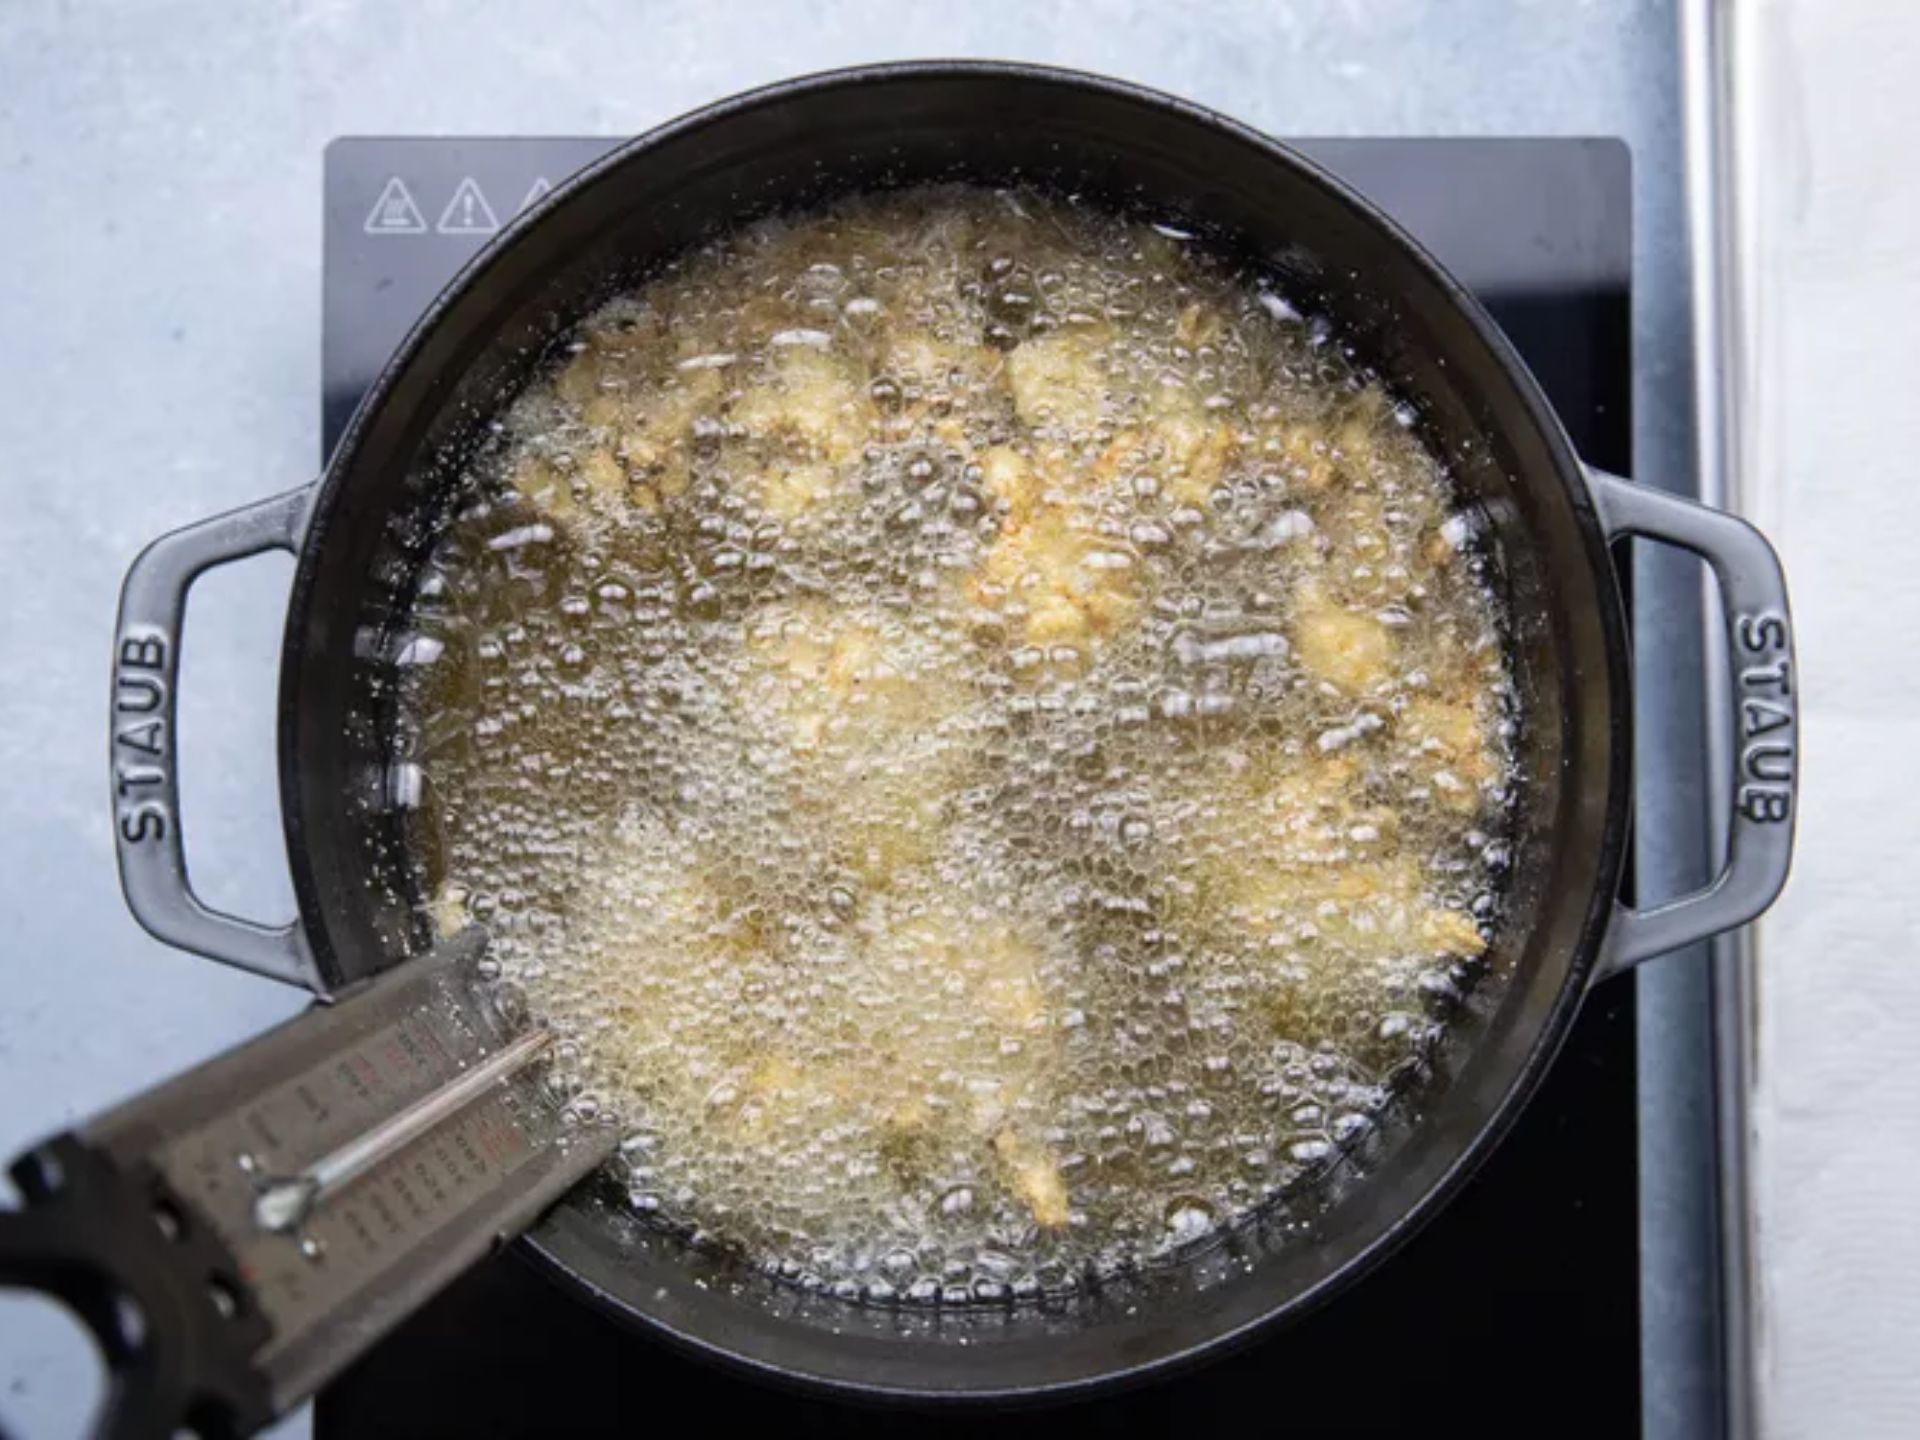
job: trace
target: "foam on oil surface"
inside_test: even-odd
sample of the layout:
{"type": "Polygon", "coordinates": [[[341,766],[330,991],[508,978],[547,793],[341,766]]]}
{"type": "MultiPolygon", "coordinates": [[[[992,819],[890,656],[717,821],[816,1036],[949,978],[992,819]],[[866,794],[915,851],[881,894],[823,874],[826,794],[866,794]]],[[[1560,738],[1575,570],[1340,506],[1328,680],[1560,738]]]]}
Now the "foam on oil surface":
{"type": "Polygon", "coordinates": [[[1279,295],[1209,264],[1182,235],[1024,194],[947,189],[863,201],[757,228],[688,258],[600,312],[506,417],[421,585],[400,739],[427,779],[416,854],[443,923],[485,922],[502,966],[553,1026],[583,1102],[618,1112],[633,1204],[803,1282],[869,1298],[980,1299],[1060,1287],[1191,1243],[1313,1174],[1362,1136],[1444,1027],[1494,924],[1505,849],[1507,678],[1491,605],[1442,474],[1389,399],[1279,295]]]}

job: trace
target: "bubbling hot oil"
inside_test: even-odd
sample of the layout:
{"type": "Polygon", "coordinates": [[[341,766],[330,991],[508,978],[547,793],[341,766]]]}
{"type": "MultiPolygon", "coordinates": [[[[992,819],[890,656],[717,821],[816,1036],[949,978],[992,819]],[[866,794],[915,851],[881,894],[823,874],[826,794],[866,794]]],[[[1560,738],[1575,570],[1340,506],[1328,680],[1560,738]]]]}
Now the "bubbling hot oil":
{"type": "Polygon", "coordinates": [[[1315,1175],[1366,1134],[1445,1027],[1496,923],[1509,773],[1508,680],[1491,602],[1441,469],[1392,402],[1315,322],[1173,232],[1027,194],[951,188],[864,199],[759,226],[691,255],[598,312],[506,415],[422,579],[396,741],[426,776],[414,854],[442,927],[484,922],[503,967],[562,1038],[569,1083],[626,1127],[622,1159],[633,1205],[803,1283],[867,1299],[974,1301],[1060,1288],[1180,1250],[1315,1175]]]}

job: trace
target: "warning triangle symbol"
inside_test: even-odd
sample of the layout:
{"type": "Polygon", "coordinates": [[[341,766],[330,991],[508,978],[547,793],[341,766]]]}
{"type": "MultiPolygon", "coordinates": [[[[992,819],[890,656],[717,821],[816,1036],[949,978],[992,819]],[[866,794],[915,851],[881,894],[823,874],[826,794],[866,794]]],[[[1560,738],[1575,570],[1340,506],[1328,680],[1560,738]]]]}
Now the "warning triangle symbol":
{"type": "Polygon", "coordinates": [[[543,176],[535,179],[519,206],[517,213],[523,212],[536,204],[553,190],[552,181],[543,176]]]}
{"type": "Polygon", "coordinates": [[[408,189],[398,175],[388,179],[363,225],[364,232],[371,234],[411,234],[424,233],[427,227],[423,217],[408,189]]]}
{"type": "Polygon", "coordinates": [[[469,176],[462,179],[442,214],[436,228],[442,234],[489,234],[498,230],[499,222],[473,177],[469,176]]]}

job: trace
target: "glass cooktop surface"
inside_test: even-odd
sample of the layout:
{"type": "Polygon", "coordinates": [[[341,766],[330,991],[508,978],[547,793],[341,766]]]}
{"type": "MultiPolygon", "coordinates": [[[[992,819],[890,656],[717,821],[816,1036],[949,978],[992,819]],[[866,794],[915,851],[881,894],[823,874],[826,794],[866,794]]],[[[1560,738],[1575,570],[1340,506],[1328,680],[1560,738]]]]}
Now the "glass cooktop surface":
{"type": "MultiPolygon", "coordinates": [[[[995,1435],[1222,1433],[1409,1433],[1536,1431],[1548,1415],[1555,1433],[1635,1434],[1640,1424],[1639,1237],[1633,985],[1613,982],[1592,995],[1547,1080],[1504,1143],[1449,1207],[1375,1273],[1313,1314],[1189,1375],[1110,1398],[992,1418],[995,1435]]],[[[1394,216],[1480,297],[1526,358],[1586,460],[1619,473],[1629,469],[1631,184],[1627,147],[1609,139],[1344,139],[1295,142],[1394,216]]],[[[902,1430],[903,1417],[761,1387],[626,1330],[562,1292],[509,1251],[465,1276],[320,1395],[314,1417],[318,1436],[628,1434],[669,1414],[700,1415],[704,1431],[777,1424],[784,1434],[858,1435],[902,1430]]],[[[613,143],[594,139],[348,138],[329,147],[325,170],[324,435],[329,451],[379,368],[444,282],[518,211],[613,143]]],[[[949,1414],[914,1418],[917,1433],[972,1433],[981,1417],[949,1414]]]]}

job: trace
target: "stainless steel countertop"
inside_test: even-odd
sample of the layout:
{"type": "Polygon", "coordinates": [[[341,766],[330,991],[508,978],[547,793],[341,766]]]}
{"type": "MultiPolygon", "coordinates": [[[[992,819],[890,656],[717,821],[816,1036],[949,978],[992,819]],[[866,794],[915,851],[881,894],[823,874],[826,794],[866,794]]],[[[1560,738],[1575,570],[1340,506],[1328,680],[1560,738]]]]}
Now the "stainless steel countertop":
{"type": "MultiPolygon", "coordinates": [[[[107,7],[13,0],[0,13],[0,625],[10,683],[0,694],[0,749],[16,767],[0,838],[0,942],[9,960],[0,1015],[0,1151],[5,1153],[292,1013],[298,994],[158,947],[127,918],[114,877],[104,772],[107,645],[118,580],[138,546],[158,532],[301,482],[317,468],[321,147],[339,133],[615,134],[639,130],[723,94],[796,73],[863,61],[944,55],[1031,59],[1103,71],[1186,95],[1277,134],[1602,134],[1623,136],[1635,151],[1635,465],[1643,480],[1690,476],[1693,446],[1677,31],[1671,5],[1639,0],[1197,0],[1184,6],[1087,0],[1070,10],[1014,1],[824,0],[804,10],[766,0],[658,0],[538,8],[506,0],[424,5],[318,0],[241,7],[198,0],[107,7]]],[[[271,703],[287,564],[263,561],[213,575],[196,593],[182,687],[183,789],[190,861],[208,898],[264,919],[292,913],[274,798],[271,703]]],[[[75,1424],[79,1353],[18,1301],[0,1301],[0,1415],[36,1434],[75,1424]]],[[[1649,1393],[1649,1434],[1689,1397],[1649,1393]]],[[[1684,981],[1670,965],[1643,972],[1642,995],[1684,981]]],[[[1661,816],[1644,815],[1642,834],[1659,841],[1661,816]]]]}

